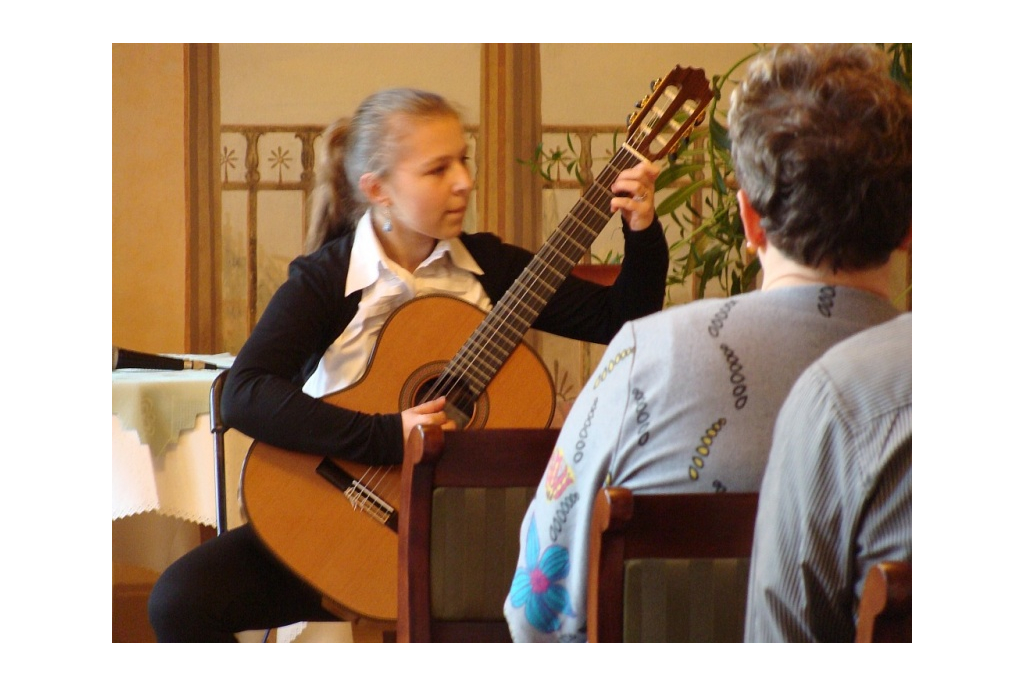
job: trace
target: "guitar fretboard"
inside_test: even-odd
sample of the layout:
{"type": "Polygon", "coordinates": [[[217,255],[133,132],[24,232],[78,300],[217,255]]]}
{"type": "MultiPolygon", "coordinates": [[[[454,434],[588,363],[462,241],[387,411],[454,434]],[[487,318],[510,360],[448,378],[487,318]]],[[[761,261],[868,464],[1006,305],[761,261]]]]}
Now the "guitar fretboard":
{"type": "Polygon", "coordinates": [[[572,209],[538,251],[522,273],[487,315],[473,334],[447,366],[430,396],[445,395],[465,413],[471,413],[471,407],[521,341],[551,297],[590,247],[611,218],[610,202],[613,196],[610,186],[621,171],[638,163],[641,159],[623,145],[615,154],[577,201],[572,209]]]}
{"type": "Polygon", "coordinates": [[[611,185],[619,173],[646,158],[653,161],[673,150],[682,136],[688,135],[711,101],[712,92],[702,70],[677,66],[665,78],[652,84],[653,95],[638,103],[641,111],[630,119],[629,138],[612,157],[513,284],[488,314],[430,389],[428,398],[447,396],[446,413],[464,428],[472,416],[474,403],[512,354],[549,300],[610,220],[611,185]],[[681,123],[676,120],[677,113],[686,120],[681,123]]]}

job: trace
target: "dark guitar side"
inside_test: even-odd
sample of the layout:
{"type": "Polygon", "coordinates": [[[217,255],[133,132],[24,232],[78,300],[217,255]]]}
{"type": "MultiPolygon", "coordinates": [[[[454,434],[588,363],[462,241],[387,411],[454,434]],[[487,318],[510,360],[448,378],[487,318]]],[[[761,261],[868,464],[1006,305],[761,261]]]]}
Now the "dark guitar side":
{"type": "MultiPolygon", "coordinates": [[[[398,543],[395,532],[352,505],[341,491],[315,472],[323,457],[288,451],[257,442],[252,445],[242,468],[242,498],[247,517],[262,540],[285,564],[342,609],[373,621],[392,622],[397,619],[398,543]]],[[[438,295],[414,299],[394,312],[382,330],[365,375],[356,384],[323,398],[332,404],[367,413],[394,413],[414,405],[417,389],[439,374],[483,320],[485,312],[456,298],[438,295]]],[[[546,427],[552,422],[555,406],[554,386],[545,365],[531,348],[520,344],[494,376],[477,403],[477,412],[467,429],[487,427],[546,427]]],[[[397,465],[367,475],[368,466],[339,459],[334,461],[350,475],[371,486],[374,492],[397,510],[402,471],[397,465]]]]}

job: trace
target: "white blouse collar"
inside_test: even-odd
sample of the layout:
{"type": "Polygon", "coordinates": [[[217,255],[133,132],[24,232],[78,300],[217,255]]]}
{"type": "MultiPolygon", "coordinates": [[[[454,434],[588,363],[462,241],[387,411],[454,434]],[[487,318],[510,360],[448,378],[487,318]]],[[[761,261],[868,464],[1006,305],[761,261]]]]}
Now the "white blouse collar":
{"type": "MultiPolygon", "coordinates": [[[[390,270],[389,262],[372,227],[369,210],[358,221],[354,237],[345,289],[345,296],[372,285],[379,278],[382,270],[390,270]]],[[[455,267],[477,274],[483,274],[482,270],[459,238],[440,240],[429,257],[421,264],[421,268],[435,262],[448,254],[455,267]]]]}

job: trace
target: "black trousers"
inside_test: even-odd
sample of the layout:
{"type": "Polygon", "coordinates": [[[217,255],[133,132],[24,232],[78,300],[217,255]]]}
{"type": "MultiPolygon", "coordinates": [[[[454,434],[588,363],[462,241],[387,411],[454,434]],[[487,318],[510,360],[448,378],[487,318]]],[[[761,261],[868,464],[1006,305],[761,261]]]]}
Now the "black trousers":
{"type": "Polygon", "coordinates": [[[341,620],[322,607],[320,594],[281,563],[263,544],[249,525],[243,525],[207,541],[175,561],[158,579],[151,593],[148,605],[149,619],[159,642],[228,642],[236,640],[235,633],[246,630],[269,629],[303,621],[336,621],[341,620]]]}

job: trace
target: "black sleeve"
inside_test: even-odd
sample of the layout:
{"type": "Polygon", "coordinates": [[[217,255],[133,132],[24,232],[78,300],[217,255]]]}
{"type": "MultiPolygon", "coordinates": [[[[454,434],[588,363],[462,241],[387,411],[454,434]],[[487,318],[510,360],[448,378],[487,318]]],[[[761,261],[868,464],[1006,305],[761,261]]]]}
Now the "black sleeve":
{"type": "Polygon", "coordinates": [[[348,252],[341,255],[323,254],[295,259],[290,266],[288,279],[275,294],[233,363],[226,380],[222,400],[223,414],[226,424],[259,441],[293,451],[337,457],[368,463],[402,463],[402,430],[400,414],[371,415],[342,408],[304,394],[302,387],[327,348],[353,317],[360,295],[359,291],[345,299],[344,289],[348,252]]]}
{"type": "Polygon", "coordinates": [[[664,302],[669,261],[667,244],[661,224],[657,219],[643,231],[632,231],[623,223],[625,246],[621,272],[613,286],[601,286],[569,275],[564,283],[554,294],[535,322],[534,327],[549,333],[593,343],[607,344],[625,322],[645,316],[661,310],[664,302]]]}

